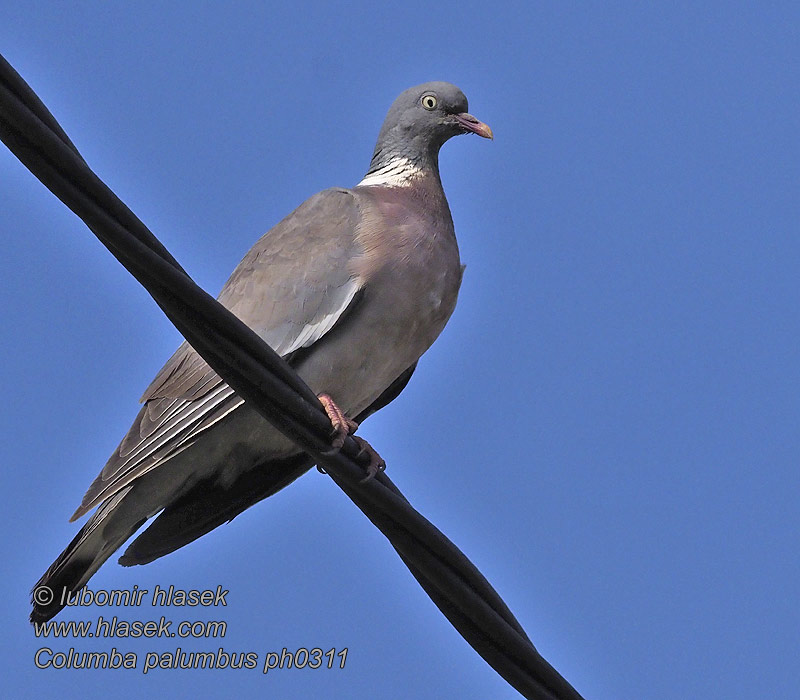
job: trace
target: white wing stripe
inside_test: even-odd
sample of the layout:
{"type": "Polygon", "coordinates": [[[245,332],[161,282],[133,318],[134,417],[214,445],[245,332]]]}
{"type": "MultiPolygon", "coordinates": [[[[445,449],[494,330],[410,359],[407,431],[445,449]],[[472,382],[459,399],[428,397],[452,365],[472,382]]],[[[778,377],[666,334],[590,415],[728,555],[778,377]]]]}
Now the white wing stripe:
{"type": "Polygon", "coordinates": [[[301,348],[310,346],[326,334],[333,326],[352,301],[360,286],[359,282],[355,279],[351,279],[346,286],[341,289],[344,295],[337,307],[317,320],[304,326],[286,349],[278,353],[284,356],[301,348]]]}

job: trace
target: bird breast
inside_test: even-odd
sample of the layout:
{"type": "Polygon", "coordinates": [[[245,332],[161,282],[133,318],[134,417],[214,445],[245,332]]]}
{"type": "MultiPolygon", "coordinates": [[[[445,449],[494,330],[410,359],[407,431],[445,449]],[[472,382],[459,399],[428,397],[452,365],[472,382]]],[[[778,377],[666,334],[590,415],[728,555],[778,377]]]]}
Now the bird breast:
{"type": "Polygon", "coordinates": [[[366,408],[428,349],[441,332],[455,307],[462,271],[450,213],[443,195],[436,211],[431,211],[430,198],[410,197],[391,188],[362,188],[367,191],[358,195],[362,215],[357,238],[362,254],[353,260],[353,273],[363,282],[358,298],[341,323],[325,336],[297,370],[315,391],[329,393],[349,415],[355,415],[366,408]]]}

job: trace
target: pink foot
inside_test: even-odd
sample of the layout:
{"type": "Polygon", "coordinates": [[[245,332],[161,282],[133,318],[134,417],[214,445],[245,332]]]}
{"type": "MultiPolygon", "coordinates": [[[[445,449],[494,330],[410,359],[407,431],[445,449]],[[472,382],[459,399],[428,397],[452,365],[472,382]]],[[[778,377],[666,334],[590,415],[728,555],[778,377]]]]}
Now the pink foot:
{"type": "Polygon", "coordinates": [[[369,443],[361,437],[353,435],[359,426],[356,422],[348,418],[328,394],[322,393],[318,397],[333,427],[332,440],[332,453],[338,452],[342,447],[347,436],[351,434],[360,447],[358,456],[366,453],[370,460],[366,468],[366,475],[361,483],[369,480],[385,469],[385,462],[369,443]]]}

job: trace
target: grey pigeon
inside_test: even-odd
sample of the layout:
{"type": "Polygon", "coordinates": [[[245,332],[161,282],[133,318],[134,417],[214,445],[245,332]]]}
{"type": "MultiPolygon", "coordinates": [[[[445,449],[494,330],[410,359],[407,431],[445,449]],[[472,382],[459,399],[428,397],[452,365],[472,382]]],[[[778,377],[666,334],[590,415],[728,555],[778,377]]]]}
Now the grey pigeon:
{"type": "MultiPolygon", "coordinates": [[[[450,212],[441,183],[437,160],[440,148],[450,137],[468,132],[492,139],[491,129],[468,113],[467,99],[456,86],[443,82],[430,82],[405,90],[393,103],[381,129],[368,172],[353,189],[333,188],[314,195],[262,237],[245,256],[221,291],[219,301],[252,328],[299,373],[320,398],[337,431],[335,447],[366,417],[394,399],[407,383],[419,359],[442,331],[455,306],[463,271],[450,212]]],[[[62,593],[78,591],[98,569],[149,517],[159,515],[127,548],[119,562],[126,566],[150,562],[196,539],[286,485],[313,466],[315,462],[252,410],[185,341],[161,370],[142,396],[144,404],[129,431],[90,487],[71,520],[98,509],[34,587],[32,621],[47,621],[62,609],[62,593]],[[53,601],[48,601],[40,586],[54,591],[53,601]]],[[[373,459],[372,472],[381,465],[373,459]]]]}

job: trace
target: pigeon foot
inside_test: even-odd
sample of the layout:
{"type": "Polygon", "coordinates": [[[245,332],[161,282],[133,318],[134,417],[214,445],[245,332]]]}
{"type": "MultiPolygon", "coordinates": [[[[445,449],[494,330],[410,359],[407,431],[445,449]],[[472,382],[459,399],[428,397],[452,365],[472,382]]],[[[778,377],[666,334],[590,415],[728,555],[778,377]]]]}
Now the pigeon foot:
{"type": "MultiPolygon", "coordinates": [[[[357,458],[366,453],[370,460],[366,468],[366,475],[359,483],[363,483],[371,479],[386,468],[385,462],[371,445],[363,438],[353,435],[359,426],[357,422],[347,417],[334,401],[330,395],[324,393],[317,395],[333,427],[331,453],[338,452],[342,447],[347,436],[351,434],[360,448],[357,458]]],[[[318,467],[319,471],[325,472],[318,467]]]]}

